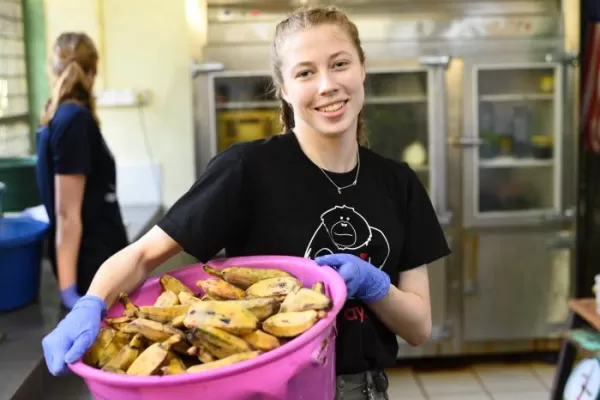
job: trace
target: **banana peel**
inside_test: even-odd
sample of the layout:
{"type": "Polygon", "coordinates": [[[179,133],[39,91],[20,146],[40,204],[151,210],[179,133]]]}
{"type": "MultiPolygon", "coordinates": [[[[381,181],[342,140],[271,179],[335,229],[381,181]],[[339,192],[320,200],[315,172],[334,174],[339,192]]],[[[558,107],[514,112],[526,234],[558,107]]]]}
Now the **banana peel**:
{"type": "Polygon", "coordinates": [[[155,343],[144,350],[135,360],[126,371],[127,375],[147,376],[151,375],[157,371],[165,361],[169,355],[169,351],[172,345],[181,341],[182,337],[179,335],[174,335],[164,341],[155,343]]]}
{"type": "Polygon", "coordinates": [[[204,348],[217,358],[224,358],[234,354],[250,351],[252,350],[249,344],[239,337],[217,328],[207,326],[194,328],[187,332],[186,337],[189,342],[198,348],[204,348]]]}
{"type": "Polygon", "coordinates": [[[281,346],[278,338],[274,336],[259,330],[253,332],[240,337],[248,343],[249,343],[252,348],[266,352],[274,349],[281,346]]]}
{"type": "Polygon", "coordinates": [[[259,321],[260,322],[277,313],[280,309],[281,301],[274,297],[270,297],[266,298],[255,298],[240,300],[233,300],[227,301],[227,303],[238,304],[254,314],[259,321]]]}
{"type": "Polygon", "coordinates": [[[164,307],[148,306],[143,306],[139,307],[140,313],[148,319],[158,322],[165,323],[169,323],[174,319],[181,316],[185,315],[187,313],[189,306],[185,305],[177,305],[173,306],[164,307]]]}
{"type": "Polygon", "coordinates": [[[159,282],[164,292],[165,291],[170,291],[178,295],[182,292],[186,292],[192,295],[194,295],[193,291],[188,287],[176,278],[170,275],[166,274],[159,278],[159,282]]]}
{"type": "Polygon", "coordinates": [[[245,289],[262,280],[271,278],[282,277],[288,277],[292,275],[284,271],[275,269],[240,267],[230,267],[219,270],[207,265],[203,266],[204,271],[215,277],[220,278],[235,286],[245,289]]]}
{"type": "Polygon", "coordinates": [[[178,296],[178,297],[180,304],[189,306],[195,303],[203,301],[192,294],[191,294],[187,292],[180,292],[178,296]]]}
{"type": "Polygon", "coordinates": [[[307,311],[278,313],[264,321],[262,325],[262,330],[278,338],[293,338],[305,332],[317,323],[321,317],[321,315],[318,311],[312,310],[307,311]]]}
{"type": "Polygon", "coordinates": [[[109,326],[117,331],[123,331],[125,326],[127,325],[135,319],[135,317],[131,316],[119,316],[121,317],[109,318],[110,317],[104,318],[104,322],[109,326]]]}
{"type": "Polygon", "coordinates": [[[237,335],[251,333],[257,329],[259,321],[255,315],[241,304],[230,301],[203,301],[190,306],[183,322],[186,328],[211,327],[218,328],[237,335]]]}
{"type": "Polygon", "coordinates": [[[178,355],[170,351],[168,353],[166,361],[165,360],[166,365],[160,368],[163,375],[175,375],[185,373],[187,368],[183,362],[178,355]]]}
{"type": "Polygon", "coordinates": [[[109,359],[107,363],[101,368],[106,371],[116,370],[120,370],[124,371],[127,370],[143,350],[143,345],[142,341],[143,337],[141,334],[136,334],[130,342],[119,350],[119,352],[109,359]]]}
{"type": "Polygon", "coordinates": [[[320,281],[317,281],[311,288],[311,289],[321,294],[325,295],[326,293],[324,282],[320,281]]]}
{"type": "Polygon", "coordinates": [[[180,304],[178,294],[172,291],[169,290],[162,292],[156,300],[154,304],[155,307],[166,307],[175,306],[179,304],[180,304]]]}
{"type": "Polygon", "coordinates": [[[327,310],[331,308],[332,302],[330,298],[314,290],[305,288],[298,288],[287,295],[281,305],[280,310],[281,313],[289,312],[315,310],[327,310]]]}
{"type": "Polygon", "coordinates": [[[250,286],[246,291],[247,295],[252,297],[259,298],[281,296],[286,296],[293,291],[302,287],[302,284],[297,278],[291,277],[278,277],[262,280],[250,286]]]}
{"type": "Polygon", "coordinates": [[[246,297],[246,293],[244,290],[233,285],[220,278],[213,277],[203,280],[198,281],[196,285],[202,288],[204,292],[212,298],[234,300],[238,299],[242,299],[246,297]]]}

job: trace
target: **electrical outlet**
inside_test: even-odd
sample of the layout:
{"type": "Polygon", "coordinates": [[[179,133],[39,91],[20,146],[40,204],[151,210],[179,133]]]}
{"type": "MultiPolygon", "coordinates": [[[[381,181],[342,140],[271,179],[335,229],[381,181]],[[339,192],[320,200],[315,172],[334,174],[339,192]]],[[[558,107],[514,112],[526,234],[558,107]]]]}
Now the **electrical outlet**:
{"type": "Polygon", "coordinates": [[[106,89],[108,90],[103,90],[96,93],[96,105],[99,107],[134,107],[148,104],[149,100],[149,94],[147,90],[125,89],[106,89]]]}

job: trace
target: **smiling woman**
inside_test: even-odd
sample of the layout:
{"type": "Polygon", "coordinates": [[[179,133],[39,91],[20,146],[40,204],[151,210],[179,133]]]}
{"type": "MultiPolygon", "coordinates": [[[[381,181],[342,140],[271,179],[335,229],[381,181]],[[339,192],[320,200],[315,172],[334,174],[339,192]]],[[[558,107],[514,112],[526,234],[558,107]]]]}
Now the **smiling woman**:
{"type": "MultiPolygon", "coordinates": [[[[339,137],[348,131],[356,132],[359,144],[366,145],[367,139],[363,126],[361,111],[364,102],[365,56],[361,46],[358,31],[355,25],[341,12],[320,13],[313,10],[306,13],[306,18],[300,18],[300,14],[294,14],[278,25],[272,51],[273,79],[278,89],[278,96],[282,101],[281,121],[285,132],[295,126],[296,132],[309,130],[339,137]]],[[[336,168],[332,166],[320,165],[337,173],[350,168],[336,168]]]]}
{"type": "Polygon", "coordinates": [[[164,261],[183,250],[205,263],[223,248],[230,257],[253,255],[287,255],[314,259],[316,264],[337,270],[346,283],[349,298],[338,316],[336,348],[337,399],[387,399],[386,369],[395,365],[398,348],[397,335],[414,346],[424,343],[432,331],[427,265],[450,252],[429,197],[416,175],[407,165],[382,157],[365,146],[361,114],[364,101],[365,59],[355,25],[336,7],[300,9],[278,24],[273,45],[273,80],[282,103],[281,119],[286,132],[269,138],[234,144],[214,157],[201,177],[149,233],[105,262],[95,277],[88,293],[54,332],[44,339],[44,351],[52,373],[62,373],[65,363],[80,359],[99,330],[102,312],[122,293],[138,287],[148,274],[164,261]]]}

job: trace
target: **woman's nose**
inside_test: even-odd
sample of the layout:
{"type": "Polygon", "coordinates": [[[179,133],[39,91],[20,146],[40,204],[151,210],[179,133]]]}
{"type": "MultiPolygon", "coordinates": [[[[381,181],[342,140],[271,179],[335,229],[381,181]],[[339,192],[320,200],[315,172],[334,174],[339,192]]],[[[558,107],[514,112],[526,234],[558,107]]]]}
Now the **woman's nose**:
{"type": "Polygon", "coordinates": [[[331,74],[327,72],[322,74],[321,75],[319,83],[319,95],[326,96],[330,95],[338,90],[338,86],[331,74]]]}

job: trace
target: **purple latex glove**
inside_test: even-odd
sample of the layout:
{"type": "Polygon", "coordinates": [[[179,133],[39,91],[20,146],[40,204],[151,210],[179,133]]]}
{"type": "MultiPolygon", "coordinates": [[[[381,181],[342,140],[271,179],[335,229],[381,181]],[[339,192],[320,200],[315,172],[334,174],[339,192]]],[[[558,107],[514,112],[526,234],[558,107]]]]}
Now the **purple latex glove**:
{"type": "Polygon", "coordinates": [[[86,295],[77,302],[74,307],[65,317],[52,332],[47,335],[42,341],[43,351],[47,366],[51,374],[57,376],[69,372],[67,365],[75,362],[81,359],[85,353],[93,344],[101,328],[101,322],[106,312],[106,305],[103,300],[98,297],[90,295],[86,295]]]}
{"type": "Polygon", "coordinates": [[[61,304],[62,302],[63,306],[70,310],[74,307],[77,302],[81,297],[77,292],[77,286],[74,284],[61,291],[60,292],[61,304]]]}
{"type": "Polygon", "coordinates": [[[348,297],[355,297],[367,303],[375,302],[385,297],[389,290],[391,281],[389,276],[378,268],[356,256],[349,254],[333,254],[317,257],[314,261],[319,265],[332,267],[342,276],[347,286],[348,297]]]}

